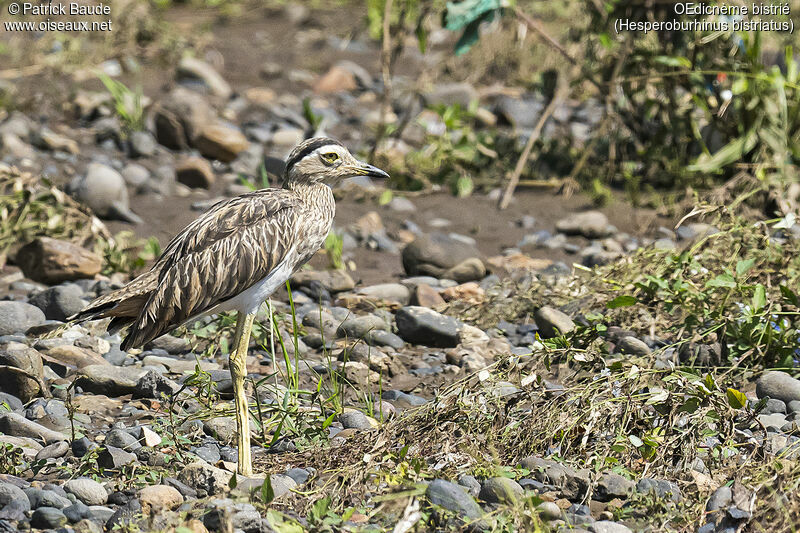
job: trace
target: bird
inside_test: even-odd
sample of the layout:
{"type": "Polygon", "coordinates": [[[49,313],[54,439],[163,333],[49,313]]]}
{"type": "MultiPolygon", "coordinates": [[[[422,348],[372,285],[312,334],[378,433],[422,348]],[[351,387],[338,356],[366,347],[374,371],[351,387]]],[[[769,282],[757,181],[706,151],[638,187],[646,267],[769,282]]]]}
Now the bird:
{"type": "Polygon", "coordinates": [[[314,137],[301,142],[287,157],[281,188],[261,189],[218,202],[174,237],[148,271],[135,278],[123,287],[96,298],[70,319],[75,322],[109,318],[108,331],[115,332],[127,327],[129,331],[121,344],[122,351],[141,346],[181,325],[203,316],[228,311],[237,312],[233,346],[229,356],[229,368],[233,382],[238,452],[238,475],[253,476],[250,445],[249,408],[245,387],[247,350],[256,313],[262,304],[320,249],[331,229],[335,212],[335,202],[332,187],[347,178],[361,176],[388,178],[388,174],[381,169],[356,159],[342,143],[330,137],[314,137]]]}

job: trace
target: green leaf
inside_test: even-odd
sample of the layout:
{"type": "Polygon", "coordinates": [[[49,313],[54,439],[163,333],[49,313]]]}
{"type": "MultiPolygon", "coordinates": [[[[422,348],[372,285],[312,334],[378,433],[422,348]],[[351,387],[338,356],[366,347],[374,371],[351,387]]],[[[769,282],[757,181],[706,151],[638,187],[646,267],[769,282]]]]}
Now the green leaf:
{"type": "Polygon", "coordinates": [[[710,280],[706,283],[706,287],[717,287],[736,288],[736,282],[730,274],[725,273],[718,276],[710,280]]]}
{"type": "Polygon", "coordinates": [[[755,129],[751,129],[742,136],[730,142],[712,155],[702,154],[699,156],[695,163],[686,167],[688,171],[693,172],[710,173],[717,172],[728,165],[740,160],[756,146],[758,139],[758,135],[755,129]]]}
{"type": "Polygon", "coordinates": [[[753,312],[761,310],[766,304],[766,293],[765,288],[762,284],[758,284],[755,288],[752,303],[753,312]]]}
{"type": "Polygon", "coordinates": [[[734,95],[738,95],[743,93],[743,92],[747,91],[749,84],[748,80],[743,75],[734,81],[731,87],[731,90],[734,95]]]}
{"type": "Polygon", "coordinates": [[[271,477],[267,474],[261,488],[261,497],[262,501],[265,505],[271,503],[275,497],[273,488],[271,484],[271,477]]]}
{"type": "Polygon", "coordinates": [[[385,189],[381,194],[378,200],[378,204],[382,206],[387,205],[393,198],[393,193],[390,189],[385,189]]]}
{"type": "Polygon", "coordinates": [[[234,489],[238,486],[238,481],[236,473],[234,473],[231,478],[228,484],[228,485],[230,489],[234,489]]]}
{"type": "Polygon", "coordinates": [[[609,309],[614,309],[623,307],[627,307],[635,305],[639,301],[634,296],[628,295],[620,295],[615,298],[607,303],[606,306],[609,309]]]}
{"type": "Polygon", "coordinates": [[[784,285],[780,285],[779,288],[783,297],[790,303],[796,307],[800,307],[800,302],[796,293],[784,285]]]}
{"type": "Polygon", "coordinates": [[[629,434],[628,439],[633,446],[639,448],[637,447],[641,447],[644,444],[642,440],[638,437],[634,435],[630,435],[629,434]]]}
{"type": "Polygon", "coordinates": [[[745,395],[741,392],[735,389],[731,388],[727,388],[726,394],[729,405],[733,408],[738,410],[743,408],[747,403],[747,399],[745,395]]]}
{"type": "Polygon", "coordinates": [[[655,62],[668,66],[679,68],[691,68],[691,63],[689,59],[685,57],[679,56],[655,56],[655,62]]]}
{"type": "Polygon", "coordinates": [[[504,6],[502,0],[464,0],[460,2],[447,2],[445,16],[445,25],[446,29],[453,31],[463,28],[478,22],[482,21],[486,14],[499,9],[504,6]]]}
{"type": "Polygon", "coordinates": [[[736,275],[739,277],[743,275],[751,269],[755,262],[754,257],[749,259],[743,260],[738,261],[736,267],[736,275]]]}

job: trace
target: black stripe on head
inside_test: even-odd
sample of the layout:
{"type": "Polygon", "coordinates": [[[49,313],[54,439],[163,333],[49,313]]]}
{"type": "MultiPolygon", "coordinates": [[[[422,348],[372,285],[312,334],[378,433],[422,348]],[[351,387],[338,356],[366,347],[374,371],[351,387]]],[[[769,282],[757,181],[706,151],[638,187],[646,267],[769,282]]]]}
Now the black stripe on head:
{"type": "Polygon", "coordinates": [[[343,146],[343,144],[335,139],[324,137],[316,137],[304,141],[297,146],[291,153],[287,159],[285,173],[288,175],[294,165],[311,153],[320,148],[327,145],[334,145],[343,146]]]}

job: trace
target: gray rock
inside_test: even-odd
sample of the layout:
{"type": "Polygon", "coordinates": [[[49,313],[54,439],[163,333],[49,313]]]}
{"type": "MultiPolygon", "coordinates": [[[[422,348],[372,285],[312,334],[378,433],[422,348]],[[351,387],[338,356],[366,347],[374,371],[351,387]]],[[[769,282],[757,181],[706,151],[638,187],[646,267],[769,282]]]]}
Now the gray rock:
{"type": "Polygon", "coordinates": [[[103,505],[108,501],[108,494],[105,488],[98,482],[88,478],[76,478],[65,483],[63,488],[68,493],[72,494],[81,502],[88,506],[103,505]]]}
{"type": "Polygon", "coordinates": [[[29,499],[25,492],[20,488],[10,483],[0,482],[0,514],[9,506],[13,506],[15,512],[22,512],[29,511],[31,507],[29,499]]]}
{"type": "Polygon", "coordinates": [[[337,333],[340,337],[363,338],[371,331],[378,330],[384,330],[389,327],[384,320],[375,315],[365,315],[363,316],[351,317],[342,322],[337,329],[337,333]]]}
{"type": "MultiPolygon", "coordinates": [[[[106,531],[116,531],[120,530],[135,531],[139,531],[148,529],[143,514],[141,504],[138,499],[132,499],[115,510],[109,509],[110,513],[105,523],[105,527],[106,531]]],[[[97,512],[93,509],[93,516],[97,512]]],[[[107,513],[103,513],[104,518],[107,513]]],[[[102,519],[102,517],[98,516],[96,517],[102,519]]]]}
{"type": "Polygon", "coordinates": [[[482,260],[476,257],[472,257],[467,259],[448,269],[442,273],[442,278],[454,280],[459,283],[464,283],[472,281],[480,280],[486,276],[486,268],[482,260]]]}
{"type": "Polygon", "coordinates": [[[83,367],[77,381],[77,385],[90,392],[115,397],[134,393],[140,378],[147,373],[147,369],[131,367],[120,367],[96,364],[83,367]]]}
{"type": "Polygon", "coordinates": [[[373,428],[367,416],[360,411],[353,409],[348,409],[341,414],[338,418],[343,427],[347,429],[350,428],[362,430],[367,430],[373,428]]]}
{"type": "Polygon", "coordinates": [[[275,474],[270,476],[271,484],[273,489],[274,497],[278,498],[297,488],[298,484],[292,477],[282,474],[275,474]]]}
{"type": "Polygon", "coordinates": [[[555,502],[545,501],[536,506],[536,510],[541,518],[546,521],[552,521],[561,519],[562,515],[562,511],[555,502]]]}
{"type": "Polygon", "coordinates": [[[767,401],[763,411],[764,414],[773,414],[777,413],[782,414],[787,414],[787,407],[786,403],[780,400],[771,398],[767,400],[767,401]]]}
{"type": "Polygon", "coordinates": [[[104,468],[113,469],[117,469],[130,464],[137,460],[137,456],[133,453],[128,452],[122,449],[107,444],[100,452],[97,459],[98,465],[104,468]]]}
{"type": "Polygon", "coordinates": [[[571,332],[575,329],[575,324],[569,316],[559,310],[546,306],[537,310],[534,315],[535,321],[539,329],[540,336],[544,338],[551,338],[561,334],[567,334],[571,332]]]}
{"type": "Polygon", "coordinates": [[[134,163],[130,163],[121,170],[121,174],[127,185],[136,189],[137,189],[145,185],[150,180],[150,173],[148,169],[141,165],[134,163]]]}
{"type": "Polygon", "coordinates": [[[215,444],[205,444],[205,445],[191,449],[193,453],[205,461],[210,464],[215,464],[219,461],[221,457],[219,449],[215,444]]]}
{"type": "Polygon", "coordinates": [[[82,310],[85,306],[87,302],[83,299],[83,290],[77,284],[69,283],[49,288],[36,294],[30,298],[30,303],[43,311],[47,319],[51,320],[66,321],[68,317],[72,316],[82,310]]]}
{"type": "Polygon", "coordinates": [[[411,293],[407,287],[399,283],[385,283],[364,287],[358,290],[358,294],[373,298],[397,302],[402,305],[406,305],[410,302],[411,293]]]}
{"type": "Polygon", "coordinates": [[[653,494],[660,498],[673,501],[677,503],[683,500],[683,496],[680,489],[677,484],[671,481],[661,479],[643,478],[636,483],[636,491],[643,494],[653,494]]]}
{"type": "Polygon", "coordinates": [[[541,96],[536,95],[532,97],[519,98],[508,96],[502,96],[496,102],[494,112],[504,119],[515,128],[519,129],[530,130],[534,128],[545,107],[546,103],[541,96]]]}
{"type": "Polygon", "coordinates": [[[524,459],[520,462],[521,466],[531,471],[531,477],[540,482],[552,485],[561,489],[563,496],[568,499],[573,500],[583,497],[588,490],[591,482],[591,475],[589,471],[585,469],[577,470],[552,460],[535,457],[529,457],[524,459]]]}
{"type": "Polygon", "coordinates": [[[44,314],[39,308],[27,303],[8,301],[0,301],[0,335],[10,335],[15,333],[24,332],[30,328],[44,323],[46,319],[44,314]]]}
{"type": "Polygon", "coordinates": [[[475,500],[460,485],[441,479],[435,479],[428,486],[426,490],[426,495],[431,502],[452,512],[457,513],[460,517],[475,520],[480,518],[483,514],[483,512],[475,500]]]}
{"type": "Polygon", "coordinates": [[[600,521],[596,521],[589,525],[589,531],[592,533],[632,533],[631,529],[624,525],[613,521],[602,520],[600,521]]]}
{"type": "Polygon", "coordinates": [[[72,451],[73,455],[77,457],[82,457],[91,450],[93,450],[99,447],[97,444],[89,440],[86,436],[73,440],[70,446],[72,451]]]}
{"type": "Polygon", "coordinates": [[[407,245],[402,251],[402,261],[405,272],[410,276],[425,275],[440,277],[449,269],[471,258],[480,258],[480,253],[475,246],[450,236],[439,233],[435,233],[428,235],[422,235],[407,245]]]}
{"type": "Polygon", "coordinates": [[[569,235],[580,235],[590,239],[594,239],[606,237],[613,233],[613,228],[609,223],[607,217],[602,213],[598,211],[586,211],[588,212],[577,213],[560,220],[556,224],[556,229],[560,232],[569,235]]]}
{"type": "Polygon", "coordinates": [[[154,398],[158,399],[164,396],[169,397],[179,390],[180,386],[175,382],[152,370],[148,370],[137,382],[133,394],[133,398],[154,398]]]}
{"type": "Polygon", "coordinates": [[[800,400],[800,381],[781,371],[768,371],[761,376],[756,383],[756,393],[759,398],[769,397],[780,400],[787,403],[800,400]]]}
{"type": "Polygon", "coordinates": [[[176,75],[178,81],[199,82],[212,94],[226,100],[231,97],[233,92],[230,86],[211,65],[199,59],[189,56],[184,56],[178,64],[176,75]]]}
{"type": "Polygon", "coordinates": [[[505,477],[495,477],[487,479],[483,484],[479,496],[481,500],[489,503],[512,504],[521,499],[524,494],[524,490],[515,480],[505,477]]]}
{"type": "Polygon", "coordinates": [[[758,421],[768,430],[781,431],[781,428],[787,423],[786,415],[779,413],[775,413],[771,414],[761,414],[757,416],[758,421]]]}
{"type": "Polygon", "coordinates": [[[7,412],[5,413],[0,413],[0,432],[10,435],[20,437],[27,437],[40,440],[48,444],[64,440],[67,440],[67,436],[61,433],[52,430],[42,425],[27,419],[23,416],[16,413],[7,412]]]}
{"type": "Polygon", "coordinates": [[[41,507],[35,510],[31,518],[31,526],[40,529],[53,529],[61,527],[67,523],[67,518],[60,509],[50,507],[41,507]]]}
{"type": "Polygon", "coordinates": [[[476,498],[479,496],[481,489],[481,483],[474,477],[470,475],[461,475],[458,479],[458,484],[465,488],[469,493],[472,496],[476,498]]]}
{"type": "Polygon", "coordinates": [[[459,341],[458,332],[458,322],[454,318],[446,316],[427,308],[415,306],[406,306],[397,311],[396,320],[398,331],[401,337],[408,342],[427,346],[442,347],[456,347],[459,341]]]}
{"type": "Polygon", "coordinates": [[[107,219],[121,220],[139,225],[143,221],[130,210],[128,193],[124,178],[116,170],[103,164],[94,162],[89,165],[85,175],[74,180],[70,185],[70,191],[77,199],[90,207],[99,217],[107,219]]]}
{"type": "Polygon", "coordinates": [[[189,351],[191,347],[189,343],[186,339],[168,334],[165,334],[149,342],[144,347],[149,350],[156,349],[161,349],[171,354],[181,354],[189,351]]]}
{"type": "Polygon", "coordinates": [[[83,519],[90,517],[90,510],[88,506],[81,501],[77,501],[76,503],[72,504],[67,507],[63,508],[62,511],[71,523],[76,523],[83,519]]]}
{"type": "Polygon", "coordinates": [[[103,445],[116,447],[128,451],[133,452],[142,447],[141,445],[135,437],[126,431],[119,429],[114,429],[106,434],[106,438],[103,445]]]}
{"type": "Polygon", "coordinates": [[[188,465],[179,472],[178,480],[193,488],[202,490],[209,494],[215,494],[224,492],[228,487],[229,482],[232,477],[232,473],[226,471],[212,466],[203,462],[195,462],[188,465]]]}
{"type": "Polygon", "coordinates": [[[47,490],[31,487],[27,487],[24,491],[28,498],[32,509],[36,509],[42,507],[50,507],[58,509],[62,509],[72,504],[71,501],[65,497],[52,490],[47,490]]]}
{"type": "Polygon", "coordinates": [[[35,459],[37,460],[44,460],[52,458],[60,458],[67,454],[70,448],[69,445],[66,441],[59,441],[44,447],[37,453],[35,459]]]}
{"type": "Polygon", "coordinates": [[[216,114],[202,95],[182,87],[176,87],[157,107],[154,114],[155,133],[158,142],[168,148],[179,150],[186,148],[199,133],[201,129],[215,118],[216,114]]]}
{"type": "Polygon", "coordinates": [[[651,350],[645,342],[633,336],[624,336],[617,344],[617,350],[625,354],[637,355],[641,356],[650,354],[651,350]]]}
{"type": "Polygon", "coordinates": [[[1,406],[11,411],[19,412],[23,410],[23,403],[20,399],[15,396],[5,392],[0,392],[0,406],[1,406]]]}
{"type": "Polygon", "coordinates": [[[312,472],[303,468],[291,468],[284,474],[293,479],[298,486],[304,484],[312,476],[312,472]]]}
{"type": "Polygon", "coordinates": [[[44,383],[43,365],[41,356],[38,351],[21,343],[12,342],[0,348],[0,365],[20,369],[28,375],[21,374],[10,371],[0,371],[0,389],[6,393],[14,396],[27,403],[42,393],[39,383],[44,383]]]}
{"type": "Polygon", "coordinates": [[[391,332],[383,330],[371,330],[364,336],[364,340],[371,346],[387,346],[398,350],[404,346],[404,341],[398,336],[391,332]]]}
{"type": "Polygon", "coordinates": [[[155,154],[157,147],[156,139],[148,132],[142,131],[135,131],[130,134],[129,139],[129,148],[131,157],[149,157],[155,154]]]}
{"type": "Polygon", "coordinates": [[[610,472],[606,472],[599,478],[594,494],[594,499],[601,501],[609,501],[615,498],[626,499],[634,489],[635,483],[617,474],[610,472]]]}
{"type": "Polygon", "coordinates": [[[396,196],[387,204],[388,208],[396,212],[404,213],[413,212],[417,210],[417,209],[413,202],[405,197],[400,197],[396,196]]]}

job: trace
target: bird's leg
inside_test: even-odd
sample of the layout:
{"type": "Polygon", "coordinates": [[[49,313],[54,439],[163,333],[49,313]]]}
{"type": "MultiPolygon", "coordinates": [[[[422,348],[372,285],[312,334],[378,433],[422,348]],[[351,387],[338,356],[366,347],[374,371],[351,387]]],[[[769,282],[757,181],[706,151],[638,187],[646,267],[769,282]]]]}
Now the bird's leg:
{"type": "Polygon", "coordinates": [[[256,315],[239,312],[237,316],[237,324],[234,342],[234,348],[229,357],[229,367],[233,383],[237,428],[238,460],[237,472],[244,476],[253,476],[250,446],[249,407],[245,391],[245,378],[247,374],[246,361],[251,330],[256,315]]]}

